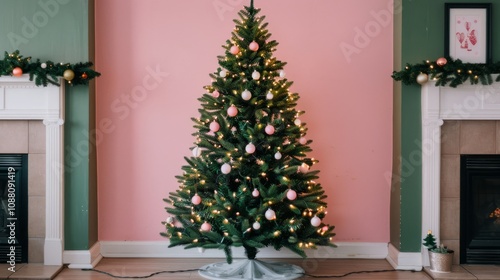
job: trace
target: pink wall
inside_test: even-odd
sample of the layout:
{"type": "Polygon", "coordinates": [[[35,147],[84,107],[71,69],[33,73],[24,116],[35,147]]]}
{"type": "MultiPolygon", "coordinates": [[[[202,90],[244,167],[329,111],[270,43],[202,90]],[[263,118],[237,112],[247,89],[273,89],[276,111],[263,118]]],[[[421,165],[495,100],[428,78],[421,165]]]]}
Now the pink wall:
{"type": "MultiPolygon", "coordinates": [[[[204,92],[202,87],[210,82],[208,74],[218,68],[216,56],[224,54],[221,47],[230,36],[237,12],[250,1],[228,0],[195,1],[191,0],[98,0],[96,4],[96,68],[103,74],[97,81],[97,101],[99,216],[99,240],[165,240],[158,235],[162,228],[160,222],[167,217],[162,199],[179,187],[174,176],[181,173],[180,167],[185,163],[183,157],[191,155],[189,148],[193,145],[191,117],[198,117],[198,99],[204,92]]],[[[314,141],[311,146],[314,151],[311,155],[319,160],[320,180],[328,195],[329,211],[326,221],[337,226],[337,241],[389,242],[389,207],[390,185],[383,175],[391,171],[392,133],[392,28],[391,0],[385,0],[285,0],[263,1],[256,0],[255,4],[269,23],[268,29],[279,43],[276,57],[288,63],[285,69],[287,76],[294,84],[292,90],[301,94],[298,109],[306,111],[301,119],[308,124],[308,138],[314,141]]]]}

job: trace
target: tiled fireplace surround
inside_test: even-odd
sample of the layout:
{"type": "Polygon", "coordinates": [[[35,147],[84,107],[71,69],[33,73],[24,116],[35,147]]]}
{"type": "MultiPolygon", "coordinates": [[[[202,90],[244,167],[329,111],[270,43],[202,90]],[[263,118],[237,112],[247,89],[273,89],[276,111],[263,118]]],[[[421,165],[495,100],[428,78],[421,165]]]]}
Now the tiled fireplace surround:
{"type": "Polygon", "coordinates": [[[28,263],[43,263],[45,230],[45,126],[42,121],[32,120],[0,120],[0,154],[12,153],[13,154],[28,154],[28,215],[29,219],[28,228],[28,237],[29,241],[28,248],[28,263]]]}
{"type": "Polygon", "coordinates": [[[440,221],[440,226],[441,242],[455,251],[454,259],[454,263],[459,264],[460,230],[460,154],[500,154],[500,121],[490,120],[449,120],[444,122],[441,128],[441,197],[440,202],[441,208],[440,221]]]}

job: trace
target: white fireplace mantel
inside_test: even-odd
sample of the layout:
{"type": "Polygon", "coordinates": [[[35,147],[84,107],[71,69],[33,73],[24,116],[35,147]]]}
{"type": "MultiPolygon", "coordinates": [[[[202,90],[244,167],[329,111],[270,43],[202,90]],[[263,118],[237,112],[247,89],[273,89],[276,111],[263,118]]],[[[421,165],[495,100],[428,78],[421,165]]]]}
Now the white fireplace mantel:
{"type": "MultiPolygon", "coordinates": [[[[495,83],[486,86],[480,84],[472,85],[468,82],[455,88],[447,86],[443,87],[436,87],[434,81],[430,81],[421,87],[422,129],[422,236],[426,236],[428,230],[432,230],[439,245],[440,235],[440,193],[441,127],[445,120],[500,120],[500,83],[495,83]]],[[[425,250],[422,250],[422,263],[427,264],[427,255],[425,250]]]]}
{"type": "Polygon", "coordinates": [[[64,86],[59,87],[54,85],[42,86],[36,86],[34,82],[30,81],[28,74],[21,77],[0,77],[0,120],[42,120],[46,130],[46,159],[45,163],[46,167],[46,204],[45,202],[46,216],[44,250],[44,265],[63,265],[63,196],[64,182],[63,178],[64,170],[63,140],[64,108],[64,86]]]}

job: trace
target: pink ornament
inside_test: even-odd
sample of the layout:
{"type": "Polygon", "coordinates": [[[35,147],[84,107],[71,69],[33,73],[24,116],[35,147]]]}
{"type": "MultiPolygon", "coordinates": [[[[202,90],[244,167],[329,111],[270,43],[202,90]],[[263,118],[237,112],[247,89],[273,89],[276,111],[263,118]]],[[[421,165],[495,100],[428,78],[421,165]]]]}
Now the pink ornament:
{"type": "Polygon", "coordinates": [[[254,144],[252,143],[250,143],[246,145],[245,150],[247,153],[252,154],[255,152],[256,148],[254,144]]]}
{"type": "Polygon", "coordinates": [[[259,44],[257,42],[253,41],[249,44],[249,49],[253,51],[257,51],[259,48],[259,44]]]}
{"type": "Polygon", "coordinates": [[[306,163],[302,163],[300,167],[298,167],[298,171],[302,173],[306,173],[308,172],[310,167],[306,163]]]}
{"type": "Polygon", "coordinates": [[[254,189],[252,193],[253,198],[254,197],[258,197],[260,195],[260,191],[259,193],[258,189],[254,189]]]}
{"type": "Polygon", "coordinates": [[[200,204],[202,199],[201,198],[198,194],[195,194],[192,198],[191,200],[194,205],[198,205],[200,204]]]}
{"type": "Polygon", "coordinates": [[[303,145],[305,145],[307,143],[307,139],[305,137],[301,137],[299,140],[299,143],[303,145]]]}
{"type": "Polygon", "coordinates": [[[235,45],[233,45],[232,47],[231,45],[230,52],[231,54],[235,55],[239,53],[239,47],[235,45]]]}
{"type": "Polygon", "coordinates": [[[265,215],[266,219],[271,220],[277,219],[276,218],[275,210],[274,212],[270,207],[265,213],[265,215]]]}
{"type": "Polygon", "coordinates": [[[328,231],[328,226],[324,226],[322,229],[322,231],[326,231],[324,232],[328,231]]]}
{"type": "Polygon", "coordinates": [[[207,222],[204,222],[201,226],[201,230],[207,232],[211,230],[212,228],[211,224],[207,222]]]}
{"type": "Polygon", "coordinates": [[[295,200],[297,196],[297,195],[296,191],[295,191],[291,189],[288,190],[286,195],[289,200],[295,200]]]}
{"type": "Polygon", "coordinates": [[[311,220],[311,225],[315,227],[318,227],[321,223],[321,219],[315,215],[311,220]]]}
{"type": "Polygon", "coordinates": [[[440,58],[436,61],[436,64],[439,66],[444,66],[447,62],[446,58],[442,57],[440,58]]]}
{"type": "Polygon", "coordinates": [[[268,124],[265,128],[265,130],[266,134],[270,135],[274,134],[275,130],[275,129],[272,125],[268,124]]]}
{"type": "Polygon", "coordinates": [[[13,76],[18,77],[22,76],[23,72],[21,68],[19,67],[15,67],[12,71],[13,76]]]}
{"type": "Polygon", "coordinates": [[[232,169],[230,164],[226,163],[224,163],[221,167],[221,172],[224,174],[228,174],[231,172],[231,168],[232,169]]]}
{"type": "Polygon", "coordinates": [[[212,121],[214,122],[211,122],[209,127],[212,132],[216,132],[219,131],[220,127],[220,126],[216,121],[212,121]]]}
{"type": "Polygon", "coordinates": [[[233,117],[237,115],[238,114],[238,110],[236,106],[232,105],[227,109],[227,112],[228,116],[233,117]]]}
{"type": "Polygon", "coordinates": [[[212,92],[212,96],[216,98],[218,98],[220,95],[219,91],[215,90],[212,92]]]}

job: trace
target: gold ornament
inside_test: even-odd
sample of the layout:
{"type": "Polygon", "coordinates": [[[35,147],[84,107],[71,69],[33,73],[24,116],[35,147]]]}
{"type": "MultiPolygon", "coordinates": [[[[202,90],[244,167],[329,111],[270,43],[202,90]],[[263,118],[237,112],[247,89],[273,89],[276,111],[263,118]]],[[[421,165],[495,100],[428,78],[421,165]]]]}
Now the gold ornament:
{"type": "Polygon", "coordinates": [[[70,69],[68,69],[64,71],[63,76],[65,80],[69,81],[73,80],[73,79],[75,75],[74,71],[70,69]]]}

